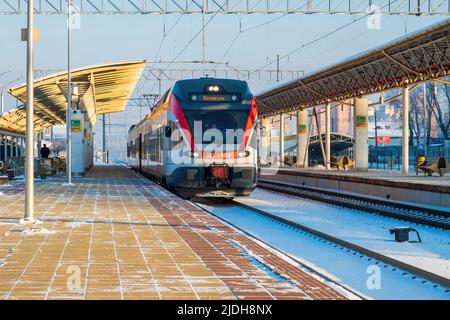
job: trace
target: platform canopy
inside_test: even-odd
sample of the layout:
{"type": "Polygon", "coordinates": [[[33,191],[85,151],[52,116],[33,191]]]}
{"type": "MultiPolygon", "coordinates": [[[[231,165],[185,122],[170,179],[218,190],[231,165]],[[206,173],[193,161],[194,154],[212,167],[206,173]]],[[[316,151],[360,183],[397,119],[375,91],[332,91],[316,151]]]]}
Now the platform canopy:
{"type": "MultiPolygon", "coordinates": [[[[145,67],[145,59],[136,61],[127,61],[104,64],[75,69],[71,73],[73,86],[78,87],[78,97],[83,104],[91,123],[95,124],[98,115],[123,111],[145,67]]],[[[35,80],[34,84],[35,90],[35,100],[34,129],[35,133],[55,125],[64,124],[66,120],[67,96],[67,87],[68,75],[66,71],[35,80]]],[[[0,130],[13,133],[21,134],[25,133],[26,117],[26,108],[22,106],[5,113],[0,119],[0,130]]],[[[26,84],[9,89],[10,94],[16,97],[22,102],[26,102],[26,84]]]]}
{"type": "Polygon", "coordinates": [[[433,25],[376,48],[347,59],[341,62],[308,74],[296,80],[278,86],[256,96],[259,115],[263,117],[306,108],[335,101],[340,101],[424,81],[440,78],[450,75],[450,18],[444,21],[433,25]]]}

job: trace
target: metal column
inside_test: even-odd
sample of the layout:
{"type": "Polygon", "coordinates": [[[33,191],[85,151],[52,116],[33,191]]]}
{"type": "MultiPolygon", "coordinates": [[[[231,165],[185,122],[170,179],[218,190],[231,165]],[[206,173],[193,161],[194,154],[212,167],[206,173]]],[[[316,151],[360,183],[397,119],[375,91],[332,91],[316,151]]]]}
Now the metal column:
{"type": "Polygon", "coordinates": [[[71,75],[70,52],[70,48],[71,40],[70,42],[71,31],[71,27],[70,23],[71,19],[71,4],[72,6],[71,0],[68,0],[68,12],[67,35],[67,62],[68,76],[68,80],[67,87],[68,85],[67,98],[66,123],[66,164],[67,184],[72,184],[72,162],[71,151],[72,146],[71,127],[71,112],[72,108],[71,75]]]}
{"type": "Polygon", "coordinates": [[[27,221],[33,221],[34,211],[34,138],[33,134],[34,102],[34,37],[34,0],[28,0],[27,9],[27,77],[26,100],[26,156],[25,191],[25,214],[24,219],[27,221]]]}
{"type": "Polygon", "coordinates": [[[4,88],[1,89],[0,98],[0,116],[3,115],[4,111],[4,88]]]}
{"type": "Polygon", "coordinates": [[[403,124],[402,147],[402,170],[403,174],[408,174],[409,170],[409,86],[404,86],[402,94],[403,124]]]}
{"type": "Polygon", "coordinates": [[[105,114],[102,114],[102,157],[103,163],[107,163],[107,159],[106,144],[106,118],[105,114]]]}
{"type": "Polygon", "coordinates": [[[307,156],[308,150],[308,112],[305,110],[298,110],[297,113],[297,167],[308,167],[308,160],[307,156]]]}
{"type": "Polygon", "coordinates": [[[8,158],[7,151],[7,137],[5,134],[2,139],[4,148],[4,156],[3,158],[4,162],[5,167],[7,163],[7,156],[8,158]]]}
{"type": "Polygon", "coordinates": [[[259,158],[261,163],[263,164],[267,164],[268,162],[269,156],[270,140],[269,140],[271,125],[269,119],[270,118],[262,118],[261,121],[261,131],[260,144],[261,142],[259,158]]]}
{"type": "Polygon", "coordinates": [[[283,112],[281,115],[280,113],[280,126],[279,153],[279,166],[283,166],[284,164],[284,149],[285,151],[284,144],[284,137],[285,119],[283,112]]]}
{"type": "Polygon", "coordinates": [[[15,139],[14,137],[15,144],[15,148],[14,146],[15,152],[15,157],[18,157],[19,155],[19,142],[20,138],[16,137],[15,139]]]}
{"type": "Polygon", "coordinates": [[[330,103],[328,103],[327,105],[326,103],[325,116],[325,141],[326,147],[325,151],[326,157],[326,161],[325,165],[326,171],[330,169],[331,149],[331,116],[330,112],[331,110],[330,103]]]}

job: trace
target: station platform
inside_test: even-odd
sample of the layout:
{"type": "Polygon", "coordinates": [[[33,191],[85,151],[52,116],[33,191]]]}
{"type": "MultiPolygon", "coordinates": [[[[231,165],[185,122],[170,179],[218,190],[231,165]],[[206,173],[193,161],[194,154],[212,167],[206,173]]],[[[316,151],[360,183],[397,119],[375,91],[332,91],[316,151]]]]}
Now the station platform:
{"type": "Polygon", "coordinates": [[[444,210],[450,209],[450,175],[446,175],[442,177],[436,176],[424,176],[422,172],[417,176],[412,174],[404,175],[400,171],[370,170],[367,172],[343,171],[308,168],[281,168],[261,168],[260,179],[279,181],[311,187],[322,188],[339,191],[357,193],[387,199],[398,201],[415,203],[421,205],[439,207],[444,210]]]}
{"type": "Polygon", "coordinates": [[[36,182],[35,199],[35,217],[41,222],[33,225],[20,223],[24,213],[24,181],[14,181],[0,188],[0,299],[252,299],[346,299],[345,295],[327,283],[290,263],[269,248],[249,238],[198,208],[193,204],[174,195],[162,187],[124,167],[112,166],[97,166],[84,178],[76,178],[72,186],[65,185],[63,179],[53,178],[36,182]]]}

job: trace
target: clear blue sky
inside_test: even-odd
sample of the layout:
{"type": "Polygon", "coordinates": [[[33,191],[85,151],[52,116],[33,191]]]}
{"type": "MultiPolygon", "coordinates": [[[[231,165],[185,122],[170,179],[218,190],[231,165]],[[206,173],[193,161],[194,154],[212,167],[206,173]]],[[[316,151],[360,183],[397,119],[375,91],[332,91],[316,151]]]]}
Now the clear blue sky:
{"type": "MultiPolygon", "coordinates": [[[[81,16],[81,30],[73,30],[73,66],[77,67],[111,61],[128,59],[167,60],[171,61],[177,54],[201,28],[201,15],[184,15],[166,38],[158,57],[157,53],[162,37],[164,22],[167,30],[178,20],[178,15],[159,16],[155,15],[134,16],[81,16]]],[[[333,30],[357,17],[354,16],[307,15],[288,15],[274,22],[241,34],[226,58],[234,68],[257,68],[276,58],[277,54],[283,55],[304,44],[333,30]]],[[[410,32],[444,19],[444,17],[418,17],[382,16],[380,30],[368,30],[365,18],[340,31],[299,51],[281,62],[281,68],[310,71],[317,68],[340,60],[391,40],[405,34],[405,28],[410,32]]],[[[64,16],[36,16],[36,26],[41,29],[41,39],[36,46],[36,69],[66,69],[66,33],[64,16]]],[[[20,29],[26,25],[26,16],[0,16],[0,39],[2,46],[0,52],[0,71],[13,70],[10,74],[0,77],[0,84],[4,83],[25,74],[25,43],[20,42],[20,29]]],[[[254,15],[250,16],[224,15],[217,15],[207,27],[206,31],[207,47],[207,60],[219,61],[239,31],[239,20],[244,29],[258,25],[276,17],[275,15],[254,15]]],[[[177,60],[201,60],[201,37],[199,36],[177,60]]],[[[254,90],[259,91],[270,84],[254,83],[254,90]]],[[[7,99],[9,109],[13,100],[7,99]]]]}

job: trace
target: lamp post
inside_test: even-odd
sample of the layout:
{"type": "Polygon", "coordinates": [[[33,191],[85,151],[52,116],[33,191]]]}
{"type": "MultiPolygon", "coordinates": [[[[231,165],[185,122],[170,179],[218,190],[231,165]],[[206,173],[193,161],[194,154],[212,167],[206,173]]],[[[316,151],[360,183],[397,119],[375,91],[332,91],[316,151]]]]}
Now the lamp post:
{"type": "Polygon", "coordinates": [[[71,67],[70,62],[71,26],[71,11],[72,1],[68,0],[67,19],[67,60],[68,78],[67,87],[68,85],[67,94],[67,99],[66,122],[66,165],[67,183],[68,185],[72,184],[72,168],[71,149],[72,145],[71,128],[71,106],[72,102],[71,83],[71,67]]]}
{"type": "Polygon", "coordinates": [[[34,100],[34,74],[33,76],[34,63],[34,0],[28,0],[27,9],[27,62],[26,107],[26,156],[25,191],[25,213],[24,220],[32,222],[34,221],[34,145],[33,128],[34,100]]]}

